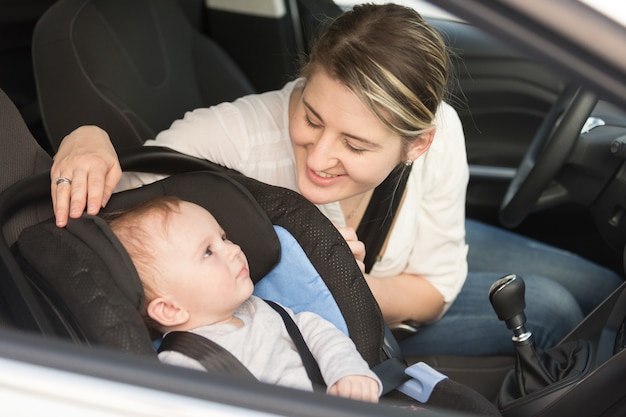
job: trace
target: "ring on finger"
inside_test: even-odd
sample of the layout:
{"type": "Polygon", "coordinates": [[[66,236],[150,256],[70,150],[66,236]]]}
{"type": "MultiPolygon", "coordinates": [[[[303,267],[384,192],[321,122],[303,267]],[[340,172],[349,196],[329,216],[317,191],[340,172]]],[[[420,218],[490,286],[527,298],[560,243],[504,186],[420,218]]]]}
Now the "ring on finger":
{"type": "Polygon", "coordinates": [[[59,177],[55,179],[55,184],[57,185],[61,184],[66,183],[69,185],[71,185],[72,181],[68,178],[64,177],[59,177]]]}

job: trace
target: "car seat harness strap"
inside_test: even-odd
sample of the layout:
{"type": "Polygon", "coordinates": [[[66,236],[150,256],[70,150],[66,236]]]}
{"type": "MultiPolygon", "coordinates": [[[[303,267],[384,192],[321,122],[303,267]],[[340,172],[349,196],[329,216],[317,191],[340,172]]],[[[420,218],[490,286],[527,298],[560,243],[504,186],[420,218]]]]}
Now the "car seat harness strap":
{"type": "Polygon", "coordinates": [[[314,391],[326,391],[326,385],[317,362],[308,347],[299,329],[293,319],[281,305],[269,300],[263,300],[268,304],[276,311],[280,314],[285,324],[286,328],[298,351],[301,357],[308,376],[312,383],[314,391]]]}
{"type": "Polygon", "coordinates": [[[163,339],[158,349],[158,353],[165,351],[176,351],[198,361],[207,371],[224,374],[236,375],[254,378],[251,372],[231,353],[216,343],[206,338],[191,332],[183,331],[174,331],[167,334],[163,339]]]}
{"type": "MultiPolygon", "coordinates": [[[[248,369],[231,353],[216,343],[202,336],[187,331],[175,331],[167,334],[158,348],[158,353],[165,351],[176,351],[199,362],[208,371],[249,377],[254,378],[248,369]]],[[[279,313],[301,357],[308,376],[312,383],[314,391],[325,392],[326,386],[317,363],[305,342],[299,329],[293,319],[281,305],[265,299],[267,304],[279,313]]]]}

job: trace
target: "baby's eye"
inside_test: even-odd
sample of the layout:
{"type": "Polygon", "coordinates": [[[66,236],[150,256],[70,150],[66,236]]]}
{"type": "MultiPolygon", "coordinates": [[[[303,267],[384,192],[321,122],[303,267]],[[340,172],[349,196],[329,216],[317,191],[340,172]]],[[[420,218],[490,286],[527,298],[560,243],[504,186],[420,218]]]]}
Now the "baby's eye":
{"type": "Polygon", "coordinates": [[[223,242],[224,241],[230,240],[229,239],[229,238],[226,233],[223,233],[221,237],[223,242]]]}
{"type": "Polygon", "coordinates": [[[210,257],[213,253],[210,247],[207,247],[204,254],[204,257],[210,257]]]}

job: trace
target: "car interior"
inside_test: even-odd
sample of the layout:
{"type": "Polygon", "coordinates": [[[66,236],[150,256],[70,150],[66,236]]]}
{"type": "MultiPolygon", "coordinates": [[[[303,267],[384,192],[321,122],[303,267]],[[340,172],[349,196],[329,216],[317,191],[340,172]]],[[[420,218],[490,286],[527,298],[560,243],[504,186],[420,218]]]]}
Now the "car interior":
{"type": "MultiPolygon", "coordinates": [[[[264,286],[264,294],[295,310],[297,303],[291,303],[297,294],[312,294],[305,310],[314,311],[347,330],[362,356],[382,378],[384,394],[391,394],[387,401],[394,404],[410,404],[411,399],[393,390],[410,379],[404,372],[407,365],[393,336],[384,325],[380,311],[364,280],[354,278],[361,274],[348,247],[335,227],[310,203],[297,193],[264,184],[205,161],[190,162],[191,158],[157,149],[156,158],[149,152],[134,157],[131,169],[163,171],[163,162],[169,159],[195,171],[176,174],[144,187],[117,193],[103,212],[114,212],[135,206],[156,196],[173,195],[208,208],[248,255],[252,276],[277,282],[264,286]],[[273,228],[279,226],[297,237],[298,246],[312,264],[308,276],[299,263],[297,275],[291,267],[279,268],[281,259],[306,259],[294,253],[294,245],[282,245],[273,228]],[[198,194],[199,189],[212,191],[198,194]],[[334,300],[332,306],[323,300],[334,300]]],[[[6,273],[2,294],[19,303],[6,304],[2,319],[8,326],[32,330],[79,344],[108,347],[124,353],[156,358],[153,342],[161,336],[150,334],[140,314],[143,303],[143,290],[136,271],[127,253],[101,218],[87,215],[70,221],[66,228],[59,229],[52,218],[48,172],[39,170],[35,175],[28,174],[0,193],[1,219],[22,219],[17,225],[6,224],[4,239],[0,248],[6,273]],[[44,221],[24,219],[22,208],[40,208],[44,221]]],[[[495,415],[495,407],[483,396],[457,382],[447,381],[437,385],[437,394],[426,403],[432,406],[495,415]]],[[[3,116],[16,118],[17,129],[11,133],[11,138],[33,143],[13,104],[2,94],[3,116]]],[[[31,155],[16,147],[17,151],[4,165],[25,164],[31,155]]],[[[210,359],[218,364],[226,359],[216,355],[210,359]]],[[[236,368],[226,367],[226,372],[237,375],[236,368]]],[[[224,373],[223,367],[219,366],[211,372],[224,373]]],[[[35,145],[31,151],[38,153],[43,150],[35,145]]]]}
{"type": "MultiPolygon", "coordinates": [[[[35,248],[29,258],[16,243],[23,230],[52,231],[48,173],[51,157],[63,137],[80,124],[97,124],[109,132],[125,170],[139,170],[169,174],[177,193],[181,187],[178,179],[200,169],[214,181],[236,182],[250,201],[245,208],[263,211],[270,224],[285,226],[291,233],[302,221],[295,212],[312,217],[304,204],[290,204],[292,217],[272,214],[281,201],[272,190],[207,162],[159,149],[149,152],[139,146],[191,108],[204,107],[254,92],[277,88],[295,75],[298,60],[323,17],[340,13],[342,8],[329,1],[284,1],[285,12],[257,14],[210,7],[210,2],[183,0],[60,0],[33,2],[22,22],[13,22],[12,31],[32,31],[27,58],[13,44],[4,48],[14,53],[15,69],[5,69],[5,77],[31,66],[20,76],[32,78],[25,89],[3,88],[1,111],[2,175],[0,179],[0,219],[3,229],[1,284],[1,324],[83,344],[107,345],[113,339],[115,349],[151,354],[150,343],[135,308],[127,304],[115,326],[116,337],[93,323],[99,319],[75,312],[85,294],[59,294],[62,282],[46,282],[50,261],[35,248]],[[75,322],[77,316],[91,321],[75,322]]],[[[467,216],[503,226],[588,257],[623,274],[626,259],[623,192],[625,115],[622,110],[462,20],[429,19],[444,35],[453,53],[455,76],[448,101],[455,107],[464,125],[471,176],[467,201],[467,216]]],[[[553,349],[540,353],[516,343],[516,355],[499,357],[431,356],[401,358],[409,364],[423,361],[497,405],[503,416],[622,415],[626,410],[626,394],[620,388],[626,366],[624,334],[626,327],[626,296],[623,285],[553,349]]],[[[394,350],[394,335],[388,331],[373,300],[356,303],[336,296],[361,353],[372,366],[402,356],[394,350]]],[[[523,280],[513,272],[496,283],[498,291],[485,298],[504,322],[523,320],[523,280]]],[[[340,282],[329,254],[308,255],[322,277],[333,276],[328,282],[340,282]]],[[[164,189],[159,186],[117,196],[108,208],[120,207],[164,189]]],[[[273,265],[279,255],[262,253],[257,263],[273,265]]],[[[236,223],[245,217],[226,209],[223,215],[236,223]]],[[[295,235],[306,252],[311,237],[295,235]]],[[[33,245],[58,239],[33,235],[33,245]]],[[[255,253],[260,245],[246,241],[246,252],[255,253]]],[[[316,228],[329,226],[320,219],[313,219],[316,228]]],[[[115,274],[104,281],[115,283],[115,274]]],[[[199,198],[190,190],[187,198],[199,198]]]]}

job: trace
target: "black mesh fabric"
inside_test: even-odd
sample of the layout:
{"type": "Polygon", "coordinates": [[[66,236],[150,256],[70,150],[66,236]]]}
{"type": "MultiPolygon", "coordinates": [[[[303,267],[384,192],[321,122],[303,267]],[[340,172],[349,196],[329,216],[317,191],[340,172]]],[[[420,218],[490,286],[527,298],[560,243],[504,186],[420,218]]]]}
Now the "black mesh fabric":
{"type": "Polygon", "coordinates": [[[143,300],[143,291],[134,267],[128,268],[130,261],[126,252],[101,233],[89,218],[69,219],[73,223],[83,223],[92,229],[86,242],[66,228],[59,229],[52,220],[25,228],[17,242],[20,254],[28,265],[33,282],[49,300],[65,323],[72,328],[86,343],[112,347],[125,352],[145,354],[154,356],[149,335],[138,310],[143,300]],[[125,281],[127,285],[121,288],[118,280],[125,281]],[[106,253],[105,260],[100,253],[106,253]]]}

